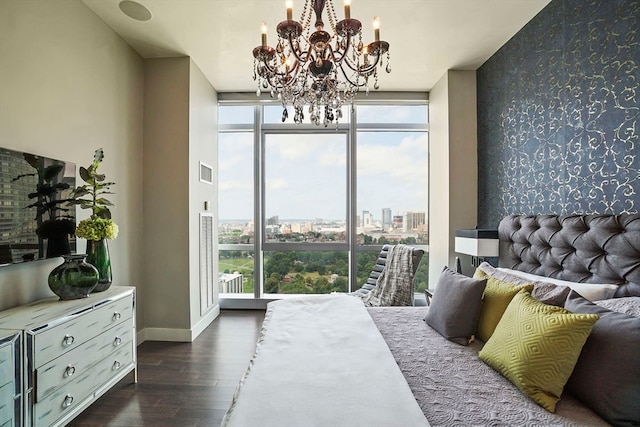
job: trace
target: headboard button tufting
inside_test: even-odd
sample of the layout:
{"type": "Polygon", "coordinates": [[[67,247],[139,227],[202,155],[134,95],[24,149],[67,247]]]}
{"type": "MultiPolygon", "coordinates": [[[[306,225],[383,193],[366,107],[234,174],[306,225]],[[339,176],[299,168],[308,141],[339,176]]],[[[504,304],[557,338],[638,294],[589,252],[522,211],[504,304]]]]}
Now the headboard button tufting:
{"type": "Polygon", "coordinates": [[[511,215],[503,219],[498,227],[500,242],[500,254],[499,265],[524,271],[535,270],[545,275],[561,275],[563,280],[576,281],[586,281],[616,283],[620,284],[615,296],[640,295],[640,214],[625,214],[611,215],[595,214],[583,215],[574,214],[566,216],[548,215],[511,215]]]}

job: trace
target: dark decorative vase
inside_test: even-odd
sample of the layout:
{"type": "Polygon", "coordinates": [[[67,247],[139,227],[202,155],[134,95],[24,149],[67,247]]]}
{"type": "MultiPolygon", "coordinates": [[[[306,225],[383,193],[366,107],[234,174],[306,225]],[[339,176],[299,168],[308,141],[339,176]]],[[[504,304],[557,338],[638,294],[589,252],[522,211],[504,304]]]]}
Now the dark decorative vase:
{"type": "Polygon", "coordinates": [[[109,251],[107,241],[107,239],[102,239],[100,240],[87,240],[87,256],[86,261],[97,269],[99,274],[98,284],[94,290],[94,292],[101,292],[106,290],[111,286],[112,280],[112,272],[109,251]]]}
{"type": "Polygon", "coordinates": [[[97,284],[99,275],[97,269],[84,261],[86,255],[81,254],[75,255],[63,255],[64,262],[52,270],[48,278],[48,283],[51,290],[62,300],[67,300],[85,298],[93,291],[97,284]]]}

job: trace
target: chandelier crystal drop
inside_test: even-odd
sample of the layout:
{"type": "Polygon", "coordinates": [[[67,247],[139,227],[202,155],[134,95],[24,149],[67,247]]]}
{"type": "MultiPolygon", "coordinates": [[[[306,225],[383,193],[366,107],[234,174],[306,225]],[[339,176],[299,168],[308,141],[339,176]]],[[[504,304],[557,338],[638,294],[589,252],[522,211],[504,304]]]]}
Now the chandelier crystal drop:
{"type": "Polygon", "coordinates": [[[378,17],[374,18],[374,29],[375,41],[365,45],[362,40],[362,23],[350,16],[350,0],[344,0],[344,20],[338,21],[332,0],[305,0],[300,22],[292,19],[292,1],[287,1],[287,19],[277,25],[278,40],[275,48],[267,45],[267,25],[262,23],[262,44],[253,49],[254,63],[253,79],[257,81],[258,87],[256,93],[259,97],[263,90],[268,90],[271,97],[280,100],[283,107],[282,122],[290,116],[286,106],[293,106],[295,123],[302,124],[305,116],[305,105],[311,122],[316,125],[338,122],[342,115],[342,105],[351,103],[361,87],[368,94],[371,85],[378,90],[378,68],[384,68],[387,73],[391,72],[389,61],[389,43],[380,39],[380,29],[378,17]],[[325,31],[322,16],[326,8],[331,33],[325,31]],[[315,13],[315,23],[311,27],[312,13],[315,13]],[[386,55],[386,68],[383,62],[386,55]]]}

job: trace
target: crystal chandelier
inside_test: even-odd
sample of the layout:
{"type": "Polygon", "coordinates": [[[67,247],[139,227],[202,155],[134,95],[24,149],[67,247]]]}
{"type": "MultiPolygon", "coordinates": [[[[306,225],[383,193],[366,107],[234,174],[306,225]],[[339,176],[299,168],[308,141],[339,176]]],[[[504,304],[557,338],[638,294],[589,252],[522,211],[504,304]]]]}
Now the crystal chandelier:
{"type": "Polygon", "coordinates": [[[378,64],[382,69],[386,53],[386,72],[390,73],[389,56],[389,43],[380,39],[379,19],[374,17],[375,40],[365,46],[362,41],[361,22],[350,17],[350,0],[344,2],[345,19],[338,21],[332,0],[305,0],[303,11],[299,22],[292,19],[292,1],[287,1],[287,19],[277,25],[278,41],[275,48],[268,46],[266,24],[262,24],[262,44],[253,49],[254,63],[254,78],[258,83],[257,96],[261,95],[262,89],[270,90],[270,96],[281,101],[283,106],[282,122],[288,118],[287,104],[293,106],[295,123],[302,123],[305,115],[304,108],[307,105],[311,123],[317,125],[338,122],[342,115],[341,105],[351,103],[360,89],[364,87],[367,94],[372,80],[374,89],[378,89],[378,64]],[[321,13],[326,9],[332,33],[325,31],[321,13]],[[312,11],[315,12],[315,31],[311,32],[312,11]]]}

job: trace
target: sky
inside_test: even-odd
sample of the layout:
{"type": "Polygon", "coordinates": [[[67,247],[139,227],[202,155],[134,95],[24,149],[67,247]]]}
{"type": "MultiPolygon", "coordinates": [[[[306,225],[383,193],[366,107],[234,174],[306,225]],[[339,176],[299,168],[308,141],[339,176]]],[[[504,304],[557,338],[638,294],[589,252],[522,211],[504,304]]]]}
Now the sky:
{"type": "MultiPolygon", "coordinates": [[[[265,139],[265,213],[267,218],[276,215],[281,219],[313,219],[317,218],[346,220],[347,156],[347,135],[342,133],[296,134],[277,134],[267,133],[265,139]]],[[[378,221],[383,208],[390,208],[395,216],[409,210],[427,212],[428,164],[428,149],[427,134],[423,132],[358,132],[357,183],[358,215],[362,215],[362,210],[369,210],[378,221]]],[[[219,136],[219,220],[238,219],[250,220],[253,216],[253,133],[224,133],[219,136]]],[[[406,116],[398,115],[398,108],[393,108],[375,112],[368,119],[366,110],[358,111],[360,122],[372,121],[383,116],[386,120],[409,121],[406,116]]]]}

